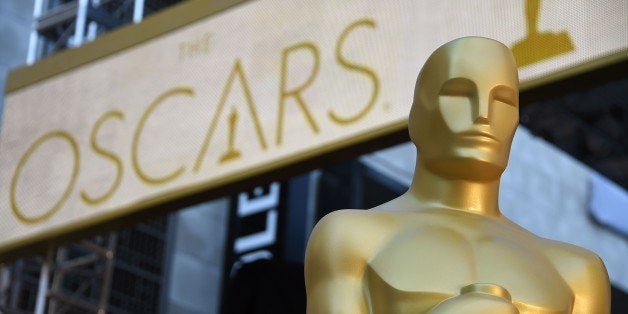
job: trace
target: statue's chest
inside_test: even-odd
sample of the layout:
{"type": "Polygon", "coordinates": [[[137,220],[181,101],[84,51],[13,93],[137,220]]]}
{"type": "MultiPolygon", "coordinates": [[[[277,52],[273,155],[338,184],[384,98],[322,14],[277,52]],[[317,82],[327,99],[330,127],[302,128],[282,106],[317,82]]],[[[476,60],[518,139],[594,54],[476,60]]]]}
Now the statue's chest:
{"type": "Polygon", "coordinates": [[[373,273],[391,289],[404,293],[414,292],[435,293],[446,295],[456,295],[462,287],[474,283],[487,283],[499,285],[507,289],[512,296],[514,302],[546,308],[563,309],[570,309],[573,298],[571,291],[551,263],[530,240],[509,234],[503,230],[489,226],[485,228],[471,228],[463,223],[459,228],[444,227],[436,222],[404,229],[382,246],[369,261],[369,272],[373,273]]]}

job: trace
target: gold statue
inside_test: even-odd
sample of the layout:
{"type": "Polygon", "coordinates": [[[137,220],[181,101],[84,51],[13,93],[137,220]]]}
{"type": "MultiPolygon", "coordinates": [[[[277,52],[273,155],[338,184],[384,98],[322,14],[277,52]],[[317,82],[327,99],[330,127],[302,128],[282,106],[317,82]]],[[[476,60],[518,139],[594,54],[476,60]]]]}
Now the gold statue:
{"type": "Polygon", "coordinates": [[[455,40],[440,47],[430,56],[418,77],[409,123],[409,133],[420,154],[411,186],[405,194],[389,202],[369,210],[341,210],[329,214],[318,223],[309,239],[305,264],[308,313],[387,313],[608,313],[610,308],[610,287],[607,272],[599,257],[583,248],[538,237],[502,216],[498,207],[498,192],[500,177],[507,164],[511,144],[518,122],[518,77],[514,58],[506,46],[494,40],[477,37],[468,37],[455,40]]]}

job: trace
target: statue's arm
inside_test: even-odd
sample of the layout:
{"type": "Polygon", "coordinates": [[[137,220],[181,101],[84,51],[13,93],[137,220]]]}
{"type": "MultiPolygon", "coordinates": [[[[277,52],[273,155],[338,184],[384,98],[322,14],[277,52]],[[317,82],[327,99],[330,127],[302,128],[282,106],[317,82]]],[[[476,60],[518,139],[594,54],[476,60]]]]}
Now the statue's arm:
{"type": "Polygon", "coordinates": [[[597,256],[591,256],[585,263],[586,272],[570,281],[570,285],[576,294],[573,313],[610,313],[611,298],[610,283],[607,271],[601,259],[597,256]]]}
{"type": "Polygon", "coordinates": [[[355,229],[350,227],[354,222],[349,219],[342,213],[332,213],[323,218],[314,229],[308,243],[305,261],[305,277],[307,297],[307,314],[314,314],[322,313],[329,314],[338,314],[342,313],[353,314],[368,313],[366,302],[364,297],[362,280],[365,267],[359,248],[353,243],[356,236],[350,232],[355,229]]]}
{"type": "Polygon", "coordinates": [[[607,271],[601,259],[595,254],[585,249],[571,245],[552,241],[545,253],[553,262],[559,272],[570,287],[575,296],[573,313],[610,313],[610,283],[607,271]]]}

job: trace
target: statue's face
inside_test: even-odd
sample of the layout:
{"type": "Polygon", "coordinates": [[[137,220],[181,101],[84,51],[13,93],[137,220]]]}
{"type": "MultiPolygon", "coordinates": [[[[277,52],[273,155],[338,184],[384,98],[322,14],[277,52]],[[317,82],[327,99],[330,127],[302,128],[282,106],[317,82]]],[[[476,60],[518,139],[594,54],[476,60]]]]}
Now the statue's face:
{"type": "Polygon", "coordinates": [[[498,42],[484,38],[472,37],[457,40],[444,45],[433,54],[425,65],[417,83],[414,102],[410,117],[410,135],[419,149],[419,158],[431,171],[447,177],[477,180],[490,180],[498,178],[506,167],[511,144],[518,121],[518,82],[516,65],[508,48],[498,42]]]}

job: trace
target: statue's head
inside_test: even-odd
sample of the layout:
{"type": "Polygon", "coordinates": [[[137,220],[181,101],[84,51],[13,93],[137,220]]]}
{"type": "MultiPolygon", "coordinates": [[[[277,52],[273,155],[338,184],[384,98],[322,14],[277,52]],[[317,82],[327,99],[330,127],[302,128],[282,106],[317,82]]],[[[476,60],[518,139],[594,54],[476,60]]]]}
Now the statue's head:
{"type": "Polygon", "coordinates": [[[508,47],[495,40],[479,37],[467,37],[454,40],[438,48],[427,60],[418,77],[415,89],[414,100],[409,119],[409,133],[419,152],[419,159],[430,171],[446,177],[470,180],[493,180],[498,178],[507,166],[511,143],[519,120],[518,107],[518,76],[515,61],[508,47]]]}

